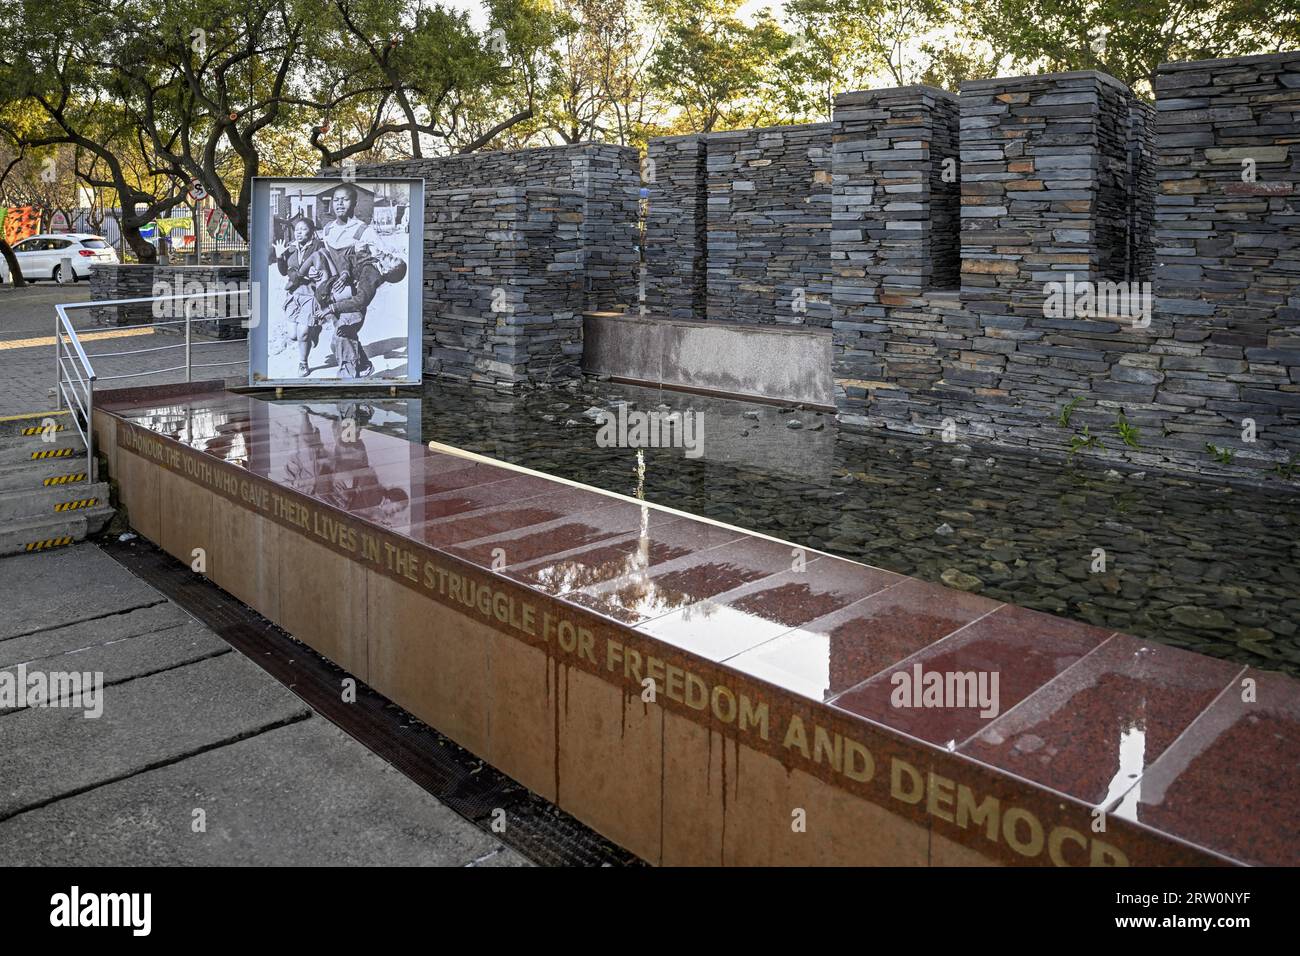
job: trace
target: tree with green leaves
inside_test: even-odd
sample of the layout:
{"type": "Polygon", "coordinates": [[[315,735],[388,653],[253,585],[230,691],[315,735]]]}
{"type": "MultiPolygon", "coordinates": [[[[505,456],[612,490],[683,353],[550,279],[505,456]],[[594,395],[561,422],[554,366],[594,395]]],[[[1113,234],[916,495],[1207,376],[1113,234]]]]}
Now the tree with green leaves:
{"type": "Polygon", "coordinates": [[[410,156],[485,147],[504,131],[530,118],[554,37],[548,0],[490,0],[492,26],[485,36],[474,31],[462,13],[402,0],[105,0],[90,9],[73,0],[0,0],[0,20],[17,27],[0,39],[0,104],[34,108],[39,121],[20,132],[22,146],[70,145],[98,156],[103,172],[88,184],[115,189],[121,199],[123,232],[138,258],[150,260],[155,250],[139,236],[139,227],[176,203],[192,182],[201,184],[242,235],[247,235],[251,178],[299,164],[298,156],[316,154],[324,166],[355,157],[379,158],[401,138],[410,156]],[[142,165],[159,189],[148,193],[129,171],[142,165]],[[269,171],[263,162],[268,154],[277,160],[269,171]]]}
{"type": "Polygon", "coordinates": [[[490,0],[490,26],[485,35],[475,31],[465,14],[436,4],[413,9],[407,0],[329,0],[309,33],[308,63],[312,64],[309,91],[293,100],[321,118],[309,137],[324,166],[334,166],[350,158],[371,156],[386,145],[405,142],[405,155],[419,159],[427,153],[468,152],[484,147],[507,130],[533,119],[539,79],[538,49],[548,47],[554,40],[554,14],[540,0],[490,0]]]}
{"type": "Polygon", "coordinates": [[[659,28],[660,41],[649,72],[649,80],[667,103],[681,112],[680,126],[695,133],[774,122],[776,66],[790,51],[792,40],[773,19],[762,13],[751,26],[738,17],[738,0],[653,0],[648,7],[659,28]]]}
{"type": "Polygon", "coordinates": [[[1300,15],[1295,0],[991,0],[971,10],[973,28],[995,49],[1007,53],[1017,67],[1059,71],[1092,69],[1106,72],[1144,92],[1150,92],[1158,64],[1171,61],[1221,58],[1300,47],[1300,15]]]}
{"type": "Polygon", "coordinates": [[[802,78],[805,91],[817,94],[806,106],[824,119],[830,115],[834,96],[839,92],[868,88],[877,77],[888,76],[897,87],[919,82],[935,58],[933,43],[938,31],[952,28],[957,22],[952,4],[946,0],[790,0],[786,7],[792,33],[796,39],[794,50],[784,68],[789,76],[802,78]]]}
{"type": "Polygon", "coordinates": [[[118,16],[116,39],[120,49],[97,61],[103,83],[112,91],[147,138],[147,146],[158,166],[169,171],[183,184],[200,183],[241,235],[247,236],[251,180],[262,173],[262,133],[295,118],[288,99],[296,71],[302,67],[302,52],[312,0],[153,0],[146,5],[129,1],[107,7],[118,16]]]}
{"type": "Polygon", "coordinates": [[[644,19],[640,0],[556,0],[557,24],[554,65],[540,109],[544,131],[555,135],[563,143],[602,141],[625,145],[642,140],[645,128],[659,115],[659,104],[646,81],[655,49],[653,25],[644,19]]]}
{"type": "Polygon", "coordinates": [[[0,21],[14,28],[0,34],[0,130],[19,150],[38,151],[52,147],[71,147],[86,164],[75,171],[87,186],[112,192],[121,210],[120,224],[127,243],[140,261],[153,261],[157,250],[139,234],[140,227],[177,202],[185,190],[175,170],[155,161],[145,134],[128,109],[103,80],[102,59],[111,53],[114,26],[121,18],[104,8],[87,9],[73,0],[0,0],[0,21]]]}

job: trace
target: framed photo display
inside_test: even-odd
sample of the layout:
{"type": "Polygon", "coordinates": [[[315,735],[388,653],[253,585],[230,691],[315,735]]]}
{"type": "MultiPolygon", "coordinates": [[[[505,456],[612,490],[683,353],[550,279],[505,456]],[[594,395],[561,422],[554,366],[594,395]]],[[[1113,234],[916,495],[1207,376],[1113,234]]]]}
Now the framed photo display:
{"type": "Polygon", "coordinates": [[[421,380],[422,271],[424,184],[422,179],[382,178],[344,179],[254,177],[251,204],[250,270],[252,319],[249,330],[249,385],[329,386],[418,384],[421,380]]]}

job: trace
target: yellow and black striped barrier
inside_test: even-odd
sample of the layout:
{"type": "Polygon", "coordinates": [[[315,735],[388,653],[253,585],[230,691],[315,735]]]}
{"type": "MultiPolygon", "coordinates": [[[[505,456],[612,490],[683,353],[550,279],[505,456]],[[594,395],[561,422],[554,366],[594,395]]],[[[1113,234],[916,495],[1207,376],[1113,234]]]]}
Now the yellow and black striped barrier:
{"type": "Polygon", "coordinates": [[[57,512],[61,512],[90,507],[97,503],[98,499],[94,497],[71,501],[56,503],[54,510],[57,512]]]}
{"type": "Polygon", "coordinates": [[[49,432],[56,432],[65,430],[66,426],[62,422],[48,426],[28,426],[20,429],[19,434],[23,436],[30,436],[43,434],[49,432]]]}
{"type": "Polygon", "coordinates": [[[25,550],[29,552],[42,550],[71,544],[73,539],[71,535],[65,535],[60,537],[44,539],[26,544],[25,550]]]}
{"type": "Polygon", "coordinates": [[[46,486],[60,485],[85,480],[87,476],[85,472],[79,472],[66,475],[46,477],[43,481],[43,485],[46,486]]]}
{"type": "Polygon", "coordinates": [[[31,453],[31,460],[68,457],[74,454],[75,449],[68,447],[62,448],[50,449],[35,451],[31,453]]]}

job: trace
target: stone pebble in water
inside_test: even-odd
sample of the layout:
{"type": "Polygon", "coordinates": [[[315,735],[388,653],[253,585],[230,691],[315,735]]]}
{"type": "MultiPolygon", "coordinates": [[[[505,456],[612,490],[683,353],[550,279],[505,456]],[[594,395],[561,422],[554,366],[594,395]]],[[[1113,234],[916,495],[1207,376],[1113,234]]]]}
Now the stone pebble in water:
{"type": "Polygon", "coordinates": [[[963,591],[976,591],[983,587],[983,581],[978,577],[955,568],[947,568],[941,574],[941,579],[945,585],[963,591]]]}

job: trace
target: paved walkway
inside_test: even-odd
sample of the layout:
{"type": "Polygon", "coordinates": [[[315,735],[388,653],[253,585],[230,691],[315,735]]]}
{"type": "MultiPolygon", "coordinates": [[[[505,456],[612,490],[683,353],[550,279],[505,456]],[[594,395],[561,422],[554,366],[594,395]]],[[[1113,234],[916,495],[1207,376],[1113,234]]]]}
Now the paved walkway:
{"type": "MultiPolygon", "coordinates": [[[[55,361],[54,352],[55,304],[90,300],[89,283],[61,286],[45,282],[16,289],[0,285],[0,416],[49,410],[57,406],[54,390],[55,361]]],[[[84,331],[83,345],[100,379],[100,388],[172,383],[184,381],[184,371],[174,371],[151,376],[120,379],[108,377],[184,364],[183,350],[178,348],[110,358],[106,353],[181,344],[180,336],[147,329],[118,330],[91,322],[86,310],[75,310],[70,314],[79,335],[84,331]]],[[[194,347],[194,363],[203,364],[246,359],[247,347],[245,341],[194,340],[204,343],[194,347]]],[[[198,370],[192,376],[197,380],[247,374],[237,367],[198,370]]]]}
{"type": "MultiPolygon", "coordinates": [[[[348,864],[529,865],[524,858],[472,825],[309,707],[280,683],[89,542],[59,551],[0,559],[0,590],[6,609],[0,628],[0,860],[9,865],[344,865],[348,864]],[[87,719],[84,707],[13,707],[12,695],[21,669],[26,678],[57,672],[102,673],[102,716],[87,719]]],[[[89,300],[89,285],[0,288],[0,416],[54,409],[54,303],[89,300]]],[[[180,349],[107,359],[103,352],[174,343],[171,335],[103,328],[73,313],[100,377],[182,363],[180,349]]],[[[200,362],[246,356],[243,341],[205,345],[200,362]]],[[[182,381],[183,371],[142,379],[103,382],[104,386],[182,381]]]]}
{"type": "Polygon", "coordinates": [[[0,559],[0,594],[5,594],[6,614],[0,625],[0,758],[6,770],[0,783],[0,859],[8,865],[368,865],[528,865],[525,859],[454,813],[351,737],[311,711],[298,697],[91,543],[51,552],[0,559]],[[17,680],[21,667],[30,687],[33,674],[84,672],[102,674],[102,698],[78,706],[14,708],[2,691],[17,680]],[[86,718],[101,705],[101,716],[86,718]]]}

